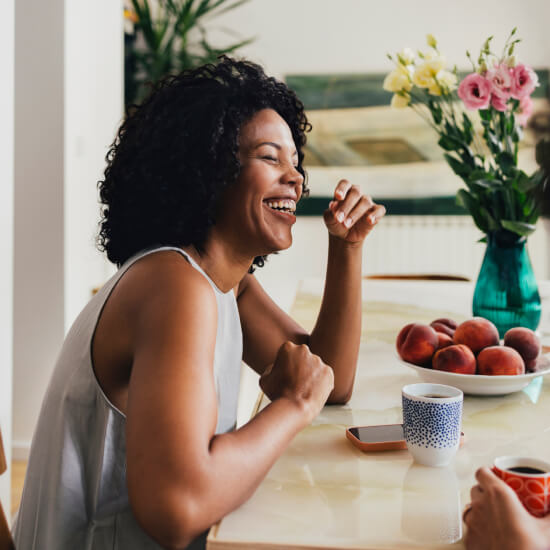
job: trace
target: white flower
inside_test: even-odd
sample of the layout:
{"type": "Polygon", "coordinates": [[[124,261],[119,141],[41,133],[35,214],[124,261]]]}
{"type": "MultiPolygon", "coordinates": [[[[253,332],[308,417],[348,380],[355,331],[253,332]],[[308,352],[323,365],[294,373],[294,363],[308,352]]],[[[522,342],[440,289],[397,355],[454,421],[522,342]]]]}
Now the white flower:
{"type": "Polygon", "coordinates": [[[391,102],[391,108],[401,109],[405,108],[409,105],[410,101],[410,95],[405,92],[397,93],[393,95],[391,102]]]}
{"type": "Polygon", "coordinates": [[[421,65],[417,67],[413,75],[413,83],[422,88],[429,88],[434,86],[436,76],[445,66],[445,58],[442,56],[433,56],[429,59],[426,59],[421,65]]]}
{"type": "Polygon", "coordinates": [[[384,90],[392,92],[399,92],[403,90],[408,91],[412,88],[412,86],[408,72],[404,71],[399,68],[395,68],[392,72],[388,74],[384,80],[383,86],[384,90]]]}
{"type": "Polygon", "coordinates": [[[443,93],[448,93],[455,89],[457,84],[457,78],[455,74],[449,71],[445,70],[440,70],[434,78],[434,82],[430,85],[428,89],[430,94],[439,96],[443,93]]]}
{"type": "Polygon", "coordinates": [[[401,64],[408,65],[414,64],[413,63],[415,58],[415,54],[413,50],[409,48],[405,47],[402,51],[398,53],[398,58],[401,64]]]}

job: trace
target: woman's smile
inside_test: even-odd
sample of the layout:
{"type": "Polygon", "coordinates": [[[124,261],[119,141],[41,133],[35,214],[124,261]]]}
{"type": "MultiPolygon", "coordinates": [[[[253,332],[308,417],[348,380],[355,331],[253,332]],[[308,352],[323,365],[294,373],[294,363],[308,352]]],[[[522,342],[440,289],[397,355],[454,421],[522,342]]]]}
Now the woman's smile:
{"type": "Polygon", "coordinates": [[[265,109],[256,113],[241,129],[239,141],[239,153],[241,169],[237,182],[228,192],[224,204],[224,216],[230,217],[231,221],[226,225],[234,227],[237,223],[241,228],[240,235],[249,234],[247,242],[255,256],[262,255],[288,248],[292,242],[291,226],[296,222],[296,207],[302,193],[303,176],[298,169],[298,155],[291,131],[284,119],[273,109],[265,109]]]}

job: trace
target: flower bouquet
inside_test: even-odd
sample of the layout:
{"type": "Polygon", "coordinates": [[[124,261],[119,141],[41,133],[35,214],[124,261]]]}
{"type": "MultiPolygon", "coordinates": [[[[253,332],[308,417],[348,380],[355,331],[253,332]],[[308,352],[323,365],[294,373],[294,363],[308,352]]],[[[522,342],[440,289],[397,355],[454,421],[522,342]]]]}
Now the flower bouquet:
{"type": "Polygon", "coordinates": [[[491,48],[492,36],[486,40],[476,60],[467,52],[473,71],[460,81],[456,67],[450,71],[433,35],[427,35],[428,51],[415,53],[407,47],[395,56],[387,55],[396,65],[384,80],[384,89],[394,93],[391,103],[394,108],[413,108],[436,132],[447,163],[466,185],[457,191],[457,202],[470,213],[476,226],[486,235],[487,249],[474,294],[473,313],[492,320],[502,334],[512,326],[526,326],[535,330],[540,319],[540,297],[525,246],[526,237],[534,231],[540,210],[539,198],[547,179],[541,169],[529,175],[518,167],[518,146],[533,105],[531,95],[539,83],[536,73],[529,67],[519,62],[514,52],[519,41],[513,28],[499,56],[491,48]]]}

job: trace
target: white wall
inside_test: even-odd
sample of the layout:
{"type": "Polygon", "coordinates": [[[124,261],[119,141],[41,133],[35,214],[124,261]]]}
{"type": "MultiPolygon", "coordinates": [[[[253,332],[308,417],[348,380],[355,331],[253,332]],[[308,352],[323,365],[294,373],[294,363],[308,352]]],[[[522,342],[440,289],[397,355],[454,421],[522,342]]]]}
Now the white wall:
{"type": "MultiPolygon", "coordinates": [[[[0,72],[3,84],[0,89],[0,164],[2,171],[0,186],[2,197],[0,204],[0,256],[2,260],[2,268],[0,272],[0,427],[9,468],[11,457],[11,421],[13,357],[12,352],[13,273],[13,139],[14,83],[14,0],[4,0],[0,22],[0,72]]],[[[6,474],[0,476],[0,502],[9,517],[10,503],[10,479],[11,467],[6,474]]]]}
{"type": "Polygon", "coordinates": [[[121,3],[114,1],[55,0],[39,3],[32,0],[18,0],[16,14],[15,222],[14,383],[13,440],[14,456],[23,457],[27,454],[43,396],[66,330],[78,312],[89,299],[93,287],[103,283],[112,270],[93,245],[99,214],[96,183],[103,171],[105,154],[122,116],[123,46],[121,3]]]}
{"type": "MultiPolygon", "coordinates": [[[[495,34],[495,44],[501,44],[515,25],[524,41],[519,47],[519,55],[525,62],[538,67],[549,66],[549,51],[548,22],[550,18],[550,1],[542,0],[419,0],[412,2],[401,0],[253,0],[236,10],[228,12],[212,22],[218,27],[233,29],[245,38],[256,36],[257,40],[241,50],[241,54],[263,64],[269,72],[278,76],[293,73],[311,73],[389,71],[392,63],[385,56],[406,46],[417,49],[425,47],[425,34],[430,33],[435,35],[448,59],[460,67],[468,68],[465,50],[476,52],[488,35],[495,34]]],[[[221,44],[231,41],[220,32],[217,36],[221,44]]]]}
{"type": "Polygon", "coordinates": [[[66,2],[65,15],[65,154],[65,233],[64,249],[65,267],[65,330],[67,330],[90,297],[92,288],[103,285],[113,271],[104,254],[100,253],[95,246],[99,217],[97,181],[101,179],[105,165],[104,158],[120,124],[123,112],[123,44],[121,3],[113,0],[71,0],[66,2]]]}
{"type": "Polygon", "coordinates": [[[51,0],[47,3],[30,0],[18,0],[16,4],[15,47],[15,232],[14,283],[14,400],[13,431],[14,445],[28,444],[33,431],[43,393],[50,377],[51,368],[63,339],[64,276],[63,271],[63,188],[64,154],[63,118],[64,104],[63,81],[63,55],[64,39],[63,28],[64,0],[51,0]]]}

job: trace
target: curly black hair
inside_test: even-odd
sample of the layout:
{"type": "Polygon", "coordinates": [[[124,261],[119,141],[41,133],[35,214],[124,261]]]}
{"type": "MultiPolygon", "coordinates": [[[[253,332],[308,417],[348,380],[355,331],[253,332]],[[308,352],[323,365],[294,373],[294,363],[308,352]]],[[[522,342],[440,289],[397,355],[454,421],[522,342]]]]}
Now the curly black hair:
{"type": "MultiPolygon", "coordinates": [[[[235,182],[239,174],[238,146],[240,128],[257,112],[266,108],[274,109],[289,125],[298,153],[298,170],[305,177],[302,165],[306,133],[312,128],[306,117],[303,104],[285,84],[265,74],[260,66],[251,62],[221,56],[216,64],[209,64],[167,77],[157,84],[151,94],[140,106],[131,106],[106,157],[107,164],[102,181],[98,183],[102,208],[98,244],[100,250],[105,251],[109,260],[119,266],[140,250],[156,245],[185,246],[191,244],[201,250],[211,226],[216,223],[217,204],[225,188],[235,182]]],[[[265,256],[254,258],[253,265],[263,266],[265,256]]],[[[304,182],[304,195],[309,190],[304,182]]]]}

